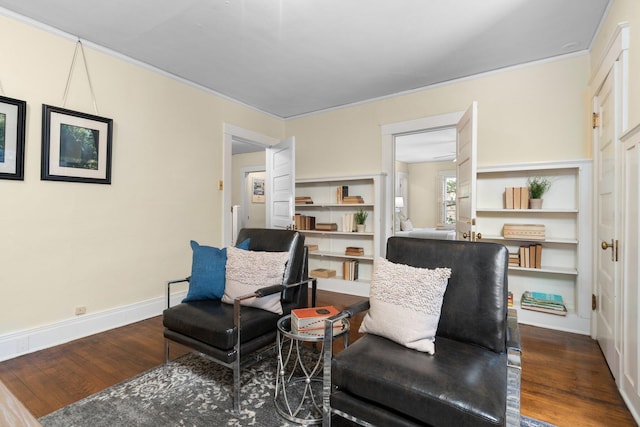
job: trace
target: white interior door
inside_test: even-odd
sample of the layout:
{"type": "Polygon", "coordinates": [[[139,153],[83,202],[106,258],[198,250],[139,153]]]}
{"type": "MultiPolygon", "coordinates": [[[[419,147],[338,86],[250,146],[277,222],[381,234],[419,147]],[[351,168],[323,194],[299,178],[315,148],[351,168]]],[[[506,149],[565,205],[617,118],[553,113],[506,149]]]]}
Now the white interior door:
{"type": "Polygon", "coordinates": [[[605,80],[594,101],[595,112],[599,115],[600,124],[594,131],[594,145],[596,149],[596,210],[595,215],[597,244],[603,248],[596,251],[596,279],[595,292],[597,305],[596,314],[596,337],[611,371],[614,377],[619,381],[620,353],[616,344],[617,319],[619,293],[617,289],[616,252],[617,223],[616,216],[617,196],[616,192],[617,138],[617,121],[615,103],[615,66],[605,80]]]}
{"type": "Polygon", "coordinates": [[[639,250],[640,230],[640,126],[636,126],[632,131],[621,138],[624,142],[623,156],[622,203],[622,234],[625,238],[625,245],[621,255],[623,267],[622,292],[623,318],[623,348],[621,370],[621,391],[625,401],[636,414],[640,413],[640,315],[639,311],[640,297],[640,254],[639,250]]]}
{"type": "Polygon", "coordinates": [[[456,212],[456,223],[457,239],[473,241],[476,238],[474,229],[475,223],[475,202],[477,167],[477,102],[474,102],[464,114],[456,126],[457,135],[456,142],[457,161],[456,212]]]}
{"type": "Polygon", "coordinates": [[[267,148],[266,153],[267,174],[266,199],[266,218],[267,228],[287,229],[292,227],[294,214],[295,170],[295,138],[291,137],[278,144],[267,148]]]}

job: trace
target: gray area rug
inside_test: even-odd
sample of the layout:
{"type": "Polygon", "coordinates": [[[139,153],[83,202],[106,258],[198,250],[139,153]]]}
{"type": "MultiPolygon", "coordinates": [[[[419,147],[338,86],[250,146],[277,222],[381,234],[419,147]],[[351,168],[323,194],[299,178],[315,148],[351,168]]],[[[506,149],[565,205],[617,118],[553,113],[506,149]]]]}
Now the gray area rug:
{"type": "MultiPolygon", "coordinates": [[[[299,425],[282,418],[276,411],[273,400],[276,376],[276,357],[270,357],[244,370],[242,377],[242,414],[233,414],[231,394],[232,372],[200,356],[189,354],[167,364],[162,365],[45,416],[38,420],[46,427],[101,427],[128,426],[147,427],[170,426],[280,426],[284,427],[299,425]]],[[[529,418],[522,417],[521,427],[552,427],[552,425],[529,418]]]]}

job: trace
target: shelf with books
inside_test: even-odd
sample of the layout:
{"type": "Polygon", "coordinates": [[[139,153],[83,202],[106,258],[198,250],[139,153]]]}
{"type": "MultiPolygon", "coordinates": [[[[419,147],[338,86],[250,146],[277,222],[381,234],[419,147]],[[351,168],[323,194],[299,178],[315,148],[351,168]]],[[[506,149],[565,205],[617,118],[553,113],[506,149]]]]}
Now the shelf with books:
{"type": "Polygon", "coordinates": [[[297,228],[305,235],[305,243],[313,245],[314,250],[309,252],[309,269],[325,268],[335,270],[336,276],[319,280],[318,288],[357,295],[368,295],[369,285],[373,268],[373,260],[381,253],[384,242],[381,243],[383,211],[381,207],[384,175],[358,175],[356,176],[329,177],[298,179],[296,183],[296,217],[313,217],[311,221],[298,221],[302,224],[306,224],[308,229],[297,228]],[[366,213],[364,232],[355,232],[355,215],[359,210],[366,213]],[[357,261],[357,280],[343,280],[345,273],[353,279],[355,275],[353,266],[346,268],[345,263],[355,264],[351,261],[357,261]],[[334,230],[316,230],[318,223],[334,230]]]}
{"type": "Polygon", "coordinates": [[[348,259],[367,260],[372,261],[374,258],[370,255],[360,255],[362,256],[354,255],[347,255],[344,253],[324,251],[316,250],[318,251],[313,251],[308,253],[309,257],[324,257],[333,258],[348,259]]]}
{"type": "Polygon", "coordinates": [[[306,230],[302,229],[297,231],[299,231],[305,234],[314,235],[314,234],[318,235],[337,235],[348,236],[356,238],[361,237],[372,237],[376,233],[370,232],[350,232],[334,231],[312,230],[306,230]]]}
{"type": "Polygon", "coordinates": [[[510,252],[509,281],[509,290],[513,293],[519,314],[519,321],[544,327],[586,334],[590,332],[591,314],[591,214],[591,160],[577,160],[575,161],[505,165],[479,168],[477,173],[476,232],[481,233],[483,241],[492,241],[504,244],[510,252]],[[527,209],[521,204],[521,208],[511,210],[507,197],[509,190],[526,188],[529,177],[548,177],[552,185],[543,197],[542,209],[527,209]],[[567,310],[566,317],[520,309],[520,299],[523,292],[533,289],[563,296],[567,310]],[[528,239],[523,236],[533,230],[540,230],[540,238],[528,239]],[[541,253],[525,254],[521,250],[541,246],[541,253]]]}

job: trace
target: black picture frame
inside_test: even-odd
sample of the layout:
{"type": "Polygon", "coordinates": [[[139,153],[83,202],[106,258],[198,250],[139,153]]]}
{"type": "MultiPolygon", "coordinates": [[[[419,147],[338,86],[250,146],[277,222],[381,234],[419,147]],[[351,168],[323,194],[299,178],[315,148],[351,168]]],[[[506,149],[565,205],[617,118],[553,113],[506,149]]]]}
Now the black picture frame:
{"type": "Polygon", "coordinates": [[[42,109],[43,118],[42,127],[42,157],[41,180],[77,182],[103,184],[111,184],[112,144],[113,121],[112,119],[43,104],[42,109]]]}
{"type": "Polygon", "coordinates": [[[0,179],[19,180],[24,180],[25,136],[26,112],[26,101],[0,96],[0,179]]]}

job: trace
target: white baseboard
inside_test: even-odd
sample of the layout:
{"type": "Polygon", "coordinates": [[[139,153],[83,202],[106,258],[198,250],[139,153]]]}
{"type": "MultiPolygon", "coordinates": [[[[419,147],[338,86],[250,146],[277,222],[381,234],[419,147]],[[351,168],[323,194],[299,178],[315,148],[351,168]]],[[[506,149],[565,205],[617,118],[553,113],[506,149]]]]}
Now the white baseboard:
{"type": "MultiPolygon", "coordinates": [[[[164,296],[100,312],[78,316],[41,327],[0,335],[0,362],[19,356],[65,343],[77,339],[160,315],[166,306],[166,300],[164,296]]],[[[173,306],[186,295],[186,290],[172,293],[171,299],[173,306]]]]}

